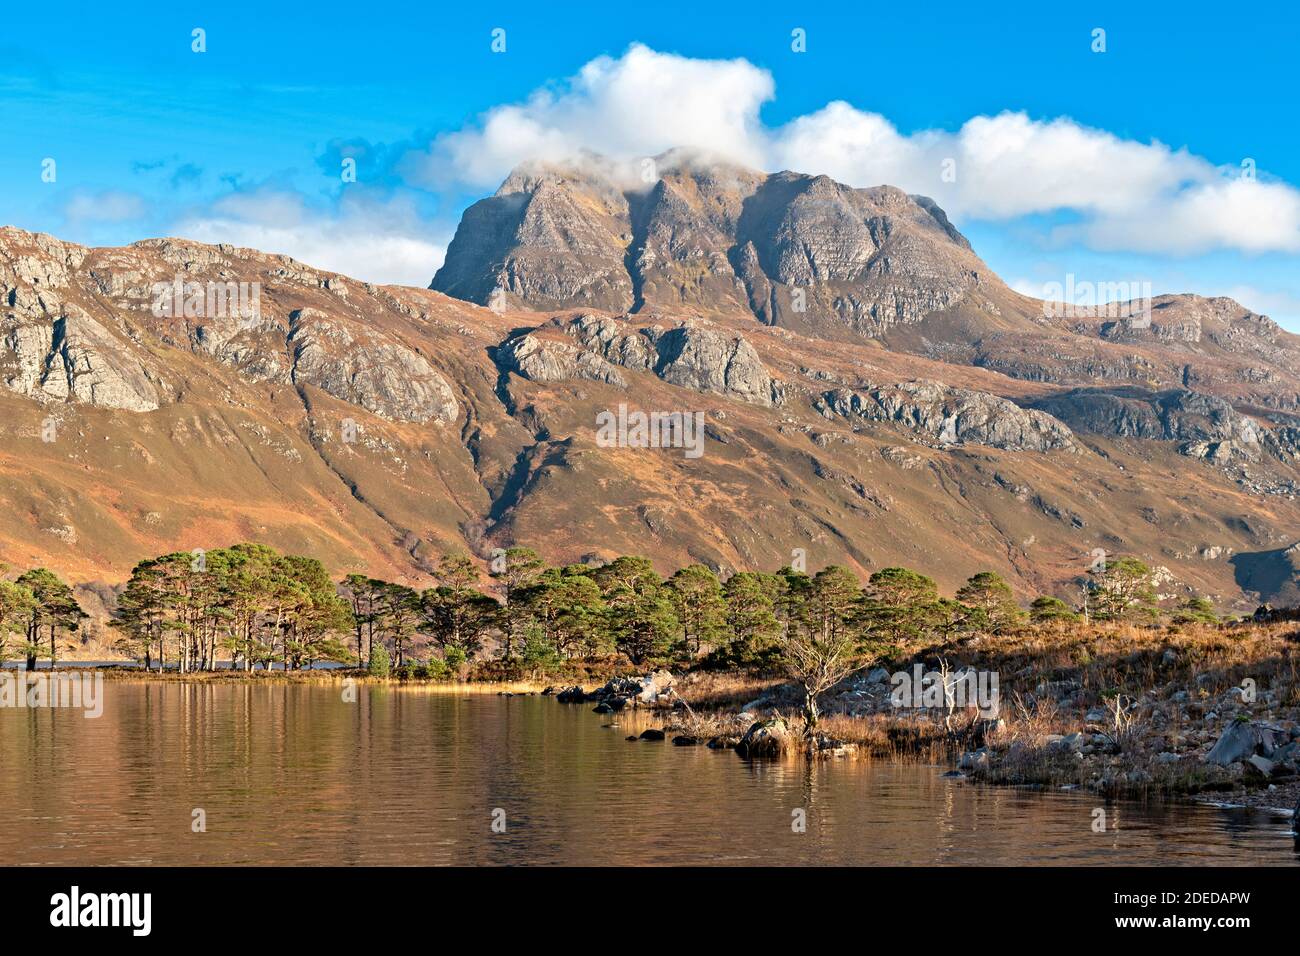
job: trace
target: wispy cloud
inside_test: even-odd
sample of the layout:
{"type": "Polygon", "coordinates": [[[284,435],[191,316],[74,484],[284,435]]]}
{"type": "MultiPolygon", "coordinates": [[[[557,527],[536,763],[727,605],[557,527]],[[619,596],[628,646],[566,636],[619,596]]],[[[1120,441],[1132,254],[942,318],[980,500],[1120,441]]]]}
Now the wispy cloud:
{"type": "Polygon", "coordinates": [[[73,193],[64,206],[63,211],[66,221],[73,226],[89,223],[117,223],[142,219],[147,215],[148,206],[143,197],[135,193],[119,190],[84,191],[80,190],[73,193]]]}
{"type": "Polygon", "coordinates": [[[344,195],[336,206],[311,206],[302,194],[282,188],[262,186],[225,196],[207,209],[176,222],[172,232],[203,242],[226,243],[286,254],[316,268],[338,272],[380,284],[427,285],[445,256],[446,240],[406,199],[344,195]]]}
{"type": "Polygon", "coordinates": [[[202,181],[204,169],[196,163],[182,160],[177,155],[172,157],[146,160],[137,160],[131,164],[132,173],[138,176],[150,177],[154,174],[165,175],[167,184],[173,189],[196,186],[202,181]]]}

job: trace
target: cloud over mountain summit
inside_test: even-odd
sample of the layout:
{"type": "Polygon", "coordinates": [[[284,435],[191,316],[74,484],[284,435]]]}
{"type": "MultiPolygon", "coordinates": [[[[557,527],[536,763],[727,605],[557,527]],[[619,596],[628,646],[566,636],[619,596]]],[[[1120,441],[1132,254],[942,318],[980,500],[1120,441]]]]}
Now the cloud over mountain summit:
{"type": "Polygon", "coordinates": [[[776,127],[763,123],[760,110],[777,96],[773,75],[744,59],[708,60],[689,58],[634,44],[619,58],[597,57],[560,85],[536,90],[522,102],[498,105],[462,129],[444,133],[405,158],[403,169],[416,183],[436,189],[493,187],[521,162],[570,160],[588,151],[633,162],[678,147],[689,147],[768,171],[787,169],[830,176],[853,187],[888,184],[932,196],[953,216],[999,221],[1040,214],[1069,213],[1074,221],[1052,233],[1056,241],[1078,240],[1094,248],[1185,255],[1226,248],[1252,253],[1300,250],[1300,190],[1258,174],[1250,159],[1224,165],[1156,141],[1143,143],[1064,118],[1038,119],[1013,111],[971,117],[956,130],[928,129],[904,132],[884,116],[839,100],[776,127]]]}

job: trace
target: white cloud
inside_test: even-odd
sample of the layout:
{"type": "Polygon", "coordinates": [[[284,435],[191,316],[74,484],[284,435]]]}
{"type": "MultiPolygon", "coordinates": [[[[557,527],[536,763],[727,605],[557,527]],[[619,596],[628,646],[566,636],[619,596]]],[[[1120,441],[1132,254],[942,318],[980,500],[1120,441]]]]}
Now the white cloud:
{"type": "Polygon", "coordinates": [[[1022,295],[1034,298],[1040,299],[1044,298],[1044,290],[1046,283],[1033,281],[1027,278],[1021,277],[1017,277],[1007,282],[1007,285],[1014,291],[1022,295]]]}
{"type": "Polygon", "coordinates": [[[931,130],[903,136],[884,118],[837,101],[774,132],[771,151],[776,166],[825,173],[854,186],[888,183],[932,196],[952,215],[996,221],[1066,210],[1083,215],[1081,223],[1053,230],[1055,241],[1081,241],[1094,249],[1194,255],[1221,247],[1249,252],[1300,251],[1300,192],[1288,184],[1241,177],[1239,168],[1218,168],[1206,160],[1156,142],[1145,145],[1063,119],[1036,122],[1021,112],[971,118],[955,133],[931,130]]]}
{"type": "Polygon", "coordinates": [[[69,223],[76,224],[92,222],[115,223],[141,219],[147,213],[147,206],[143,198],[137,194],[118,190],[106,190],[98,192],[76,192],[68,201],[64,209],[64,214],[69,223]]]}
{"type": "MultiPolygon", "coordinates": [[[[823,173],[841,181],[901,184],[905,176],[920,177],[927,162],[927,143],[902,136],[883,116],[860,111],[843,101],[834,101],[814,113],[796,118],[771,136],[768,167],[823,173]]],[[[924,170],[933,178],[939,177],[940,167],[936,158],[932,169],[924,170]]]]}
{"type": "Polygon", "coordinates": [[[621,159],[655,155],[676,146],[689,146],[756,166],[764,163],[764,135],[758,117],[759,108],[775,94],[771,74],[743,60],[701,60],[657,52],[636,43],[620,58],[599,57],[586,65],[557,92],[539,89],[525,103],[500,106],[488,112],[477,125],[437,137],[426,152],[408,157],[407,170],[421,183],[439,188],[458,183],[478,188],[495,188],[517,164],[530,159],[554,160],[577,157],[584,149],[621,159]]]}
{"type": "Polygon", "coordinates": [[[238,220],[261,225],[287,227],[301,223],[306,215],[306,205],[303,197],[296,192],[267,186],[262,186],[254,189],[231,193],[220,198],[212,204],[212,212],[215,217],[228,220],[238,220]]]}
{"type": "Polygon", "coordinates": [[[1077,213],[1081,222],[1055,235],[1103,249],[1122,249],[1183,255],[1228,248],[1252,252],[1300,250],[1300,193],[1289,184],[1241,178],[1239,168],[1224,169],[1183,149],[1131,140],[1063,118],[1039,120],[1013,112],[970,118],[958,131],[924,130],[904,135],[887,118],[838,100],[776,128],[764,127],[758,112],[776,93],[771,74],[744,60],[702,60],[661,53],[637,44],[619,58],[599,57],[556,90],[539,90],[523,103],[498,106],[468,127],[437,137],[426,150],[408,156],[404,169],[416,182],[437,188],[458,184],[479,190],[495,187],[516,164],[528,159],[571,159],[588,150],[626,161],[679,146],[692,147],[759,168],[823,173],[856,187],[887,183],[932,196],[954,216],[1000,221],[1034,214],[1077,213]]]}
{"type": "Polygon", "coordinates": [[[1300,252],[1300,192],[1287,184],[1241,179],[1203,181],[1169,197],[1162,197],[1090,223],[1083,227],[1087,243],[1096,248],[1193,254],[1217,247],[1229,247],[1252,253],[1273,251],[1300,252]]]}
{"type": "Polygon", "coordinates": [[[409,204],[396,199],[382,202],[343,199],[335,215],[310,209],[299,194],[281,190],[263,189],[223,197],[207,212],[181,221],[172,230],[175,234],[203,242],[226,243],[289,255],[308,265],[376,283],[427,286],[445,256],[446,242],[430,234],[409,204]]]}

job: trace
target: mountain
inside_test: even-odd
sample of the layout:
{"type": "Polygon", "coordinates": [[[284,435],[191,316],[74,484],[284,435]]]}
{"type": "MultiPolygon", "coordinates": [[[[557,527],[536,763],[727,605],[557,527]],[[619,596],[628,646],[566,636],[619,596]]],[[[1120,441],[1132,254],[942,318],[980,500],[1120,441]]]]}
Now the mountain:
{"type": "Polygon", "coordinates": [[[658,176],[651,185],[596,156],[568,165],[527,164],[510,175],[496,194],[469,207],[430,288],[477,304],[528,310],[596,309],[618,313],[743,317],[822,339],[878,342],[888,348],[964,365],[981,366],[1018,379],[1064,385],[1119,382],[1157,389],[1187,387],[1267,410],[1300,413],[1300,338],[1230,299],[1180,295],[1154,296],[1147,315],[1138,302],[1121,302],[1113,309],[1059,309],[1013,291],[985,264],[934,201],[887,186],[856,190],[824,177],[785,172],[767,175],[675,151],[653,160],[658,176]]]}
{"type": "Polygon", "coordinates": [[[358,570],[422,585],[441,552],[530,545],[552,561],[597,561],[622,553],[649,554],[664,571],[696,560],[721,570],[776,569],[802,550],[810,567],[842,562],[864,573],[898,563],[931,573],[948,589],[987,567],[1005,574],[1025,599],[1041,592],[1073,598],[1096,550],[1138,555],[1161,567],[1162,594],[1202,593],[1242,610],[1297,590],[1293,547],[1300,536],[1300,340],[1231,300],[1173,294],[1111,315],[1061,314],[1005,286],[933,202],[886,186],[854,190],[818,176],[766,175],[673,153],[657,159],[654,182],[629,182],[609,163],[523,168],[466,213],[431,290],[371,285],[274,254],[167,238],[96,250],[7,226],[0,232],[0,559],[14,568],[44,564],[101,593],[147,555],[254,540],[320,556],[336,574],[358,570]],[[702,451],[603,440],[601,422],[644,412],[702,424],[702,451]]]}
{"type": "Polygon", "coordinates": [[[593,308],[618,312],[689,310],[702,313],[749,313],[766,324],[822,332],[845,328],[871,336],[952,306],[970,295],[1007,291],[933,202],[888,186],[854,190],[828,178],[784,172],[767,176],[719,162],[701,164],[684,153],[670,153],[654,161],[661,174],[652,184],[627,182],[610,163],[594,160],[580,166],[526,165],[509,176],[494,196],[471,205],[430,288],[486,306],[496,297],[502,304],[533,309],[593,308]]]}

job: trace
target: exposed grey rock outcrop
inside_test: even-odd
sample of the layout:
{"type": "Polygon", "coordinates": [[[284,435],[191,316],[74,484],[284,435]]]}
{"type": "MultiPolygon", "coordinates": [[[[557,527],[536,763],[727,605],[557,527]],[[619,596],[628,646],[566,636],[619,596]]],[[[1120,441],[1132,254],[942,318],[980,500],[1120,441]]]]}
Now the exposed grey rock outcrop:
{"type": "Polygon", "coordinates": [[[293,357],[293,379],[295,383],[309,383],[344,401],[356,404],[381,417],[391,420],[421,423],[433,420],[450,423],[458,416],[458,403],[447,381],[424,357],[397,341],[373,335],[363,340],[343,325],[329,320],[324,314],[311,309],[292,312],[289,342],[293,357]]]}
{"type": "Polygon", "coordinates": [[[1076,430],[1114,437],[1183,442],[1181,452],[1190,456],[1219,460],[1234,456],[1259,457],[1263,433],[1254,420],[1239,413],[1224,399],[1188,390],[1173,390],[1156,393],[1134,388],[1114,389],[1078,389],[1039,400],[1032,407],[1049,413],[1067,423],[1076,430]]]}
{"type": "Polygon", "coordinates": [[[159,408],[159,395],[144,366],[129,346],[119,340],[100,324],[75,306],[69,306],[64,314],[52,320],[23,321],[11,315],[0,321],[0,379],[9,390],[40,401],[73,401],[100,407],[143,412],[159,408]]]}
{"type": "Polygon", "coordinates": [[[253,318],[233,316],[202,320],[188,328],[191,350],[211,356],[237,370],[243,377],[252,381],[288,382],[291,376],[291,368],[284,345],[289,332],[287,325],[264,314],[253,318]]]}
{"type": "Polygon", "coordinates": [[[586,315],[507,340],[496,353],[503,366],[530,380],[550,383],[584,378],[626,388],[627,381],[618,368],[651,372],[670,384],[702,392],[716,393],[765,407],[781,403],[784,388],[773,379],[751,344],[741,336],[690,322],[666,330],[658,326],[630,330],[612,318],[586,315]]]}
{"type": "MultiPolygon", "coordinates": [[[[308,307],[278,317],[256,308],[229,309],[224,303],[210,314],[160,315],[151,302],[152,285],[173,269],[175,276],[196,277],[212,269],[223,287],[243,280],[234,270],[246,250],[166,239],[145,241],[124,249],[97,251],[82,284],[89,283],[91,295],[119,301],[110,321],[100,318],[99,303],[71,280],[92,253],[84,248],[8,227],[0,230],[0,380],[8,389],[40,401],[68,401],[139,412],[157,410],[165,388],[156,356],[143,345],[142,328],[153,334],[156,342],[219,359],[249,381],[307,383],[389,420],[412,422],[452,422],[460,409],[448,380],[423,356],[386,331],[308,307]]],[[[326,276],[276,256],[276,275],[293,271],[295,280],[346,298],[346,286],[335,276],[326,276]]]]}
{"type": "Polygon", "coordinates": [[[585,315],[577,318],[566,327],[566,331],[585,347],[597,353],[611,363],[633,370],[653,370],[657,361],[657,353],[651,340],[639,331],[627,329],[613,318],[585,315]]]}
{"type": "Polygon", "coordinates": [[[581,379],[586,379],[622,387],[626,387],[626,381],[618,369],[597,353],[565,341],[530,333],[515,337],[502,345],[498,353],[498,360],[517,373],[533,382],[552,383],[581,379]]]}
{"type": "Polygon", "coordinates": [[[1275,733],[1273,729],[1263,724],[1243,721],[1236,721],[1228,726],[1213,747],[1205,756],[1205,762],[1226,766],[1236,762],[1246,760],[1256,753],[1268,759],[1272,756],[1276,747],[1275,733]]]}
{"type": "Polygon", "coordinates": [[[657,376],[670,383],[699,391],[730,395],[755,404],[768,406],[774,403],[773,380],[751,344],[740,335],[726,335],[712,329],[686,325],[651,335],[659,358],[655,369],[657,376]]]}
{"type": "Polygon", "coordinates": [[[1074,323],[1071,327],[1076,334],[1095,336],[1102,339],[1121,342],[1154,342],[1185,351],[1198,351],[1192,346],[1209,345],[1230,353],[1257,358],[1263,361],[1290,364],[1283,341],[1287,334],[1271,319],[1248,309],[1230,298],[1181,294],[1157,296],[1148,302],[1138,300],[1101,307],[1101,319],[1074,323]]]}
{"type": "Polygon", "coordinates": [[[95,406],[141,412],[158,409],[158,394],[143,365],[132,349],[80,309],[70,305],[63,316],[53,323],[51,348],[41,379],[41,392],[57,400],[73,400],[95,406]]]}
{"type": "Polygon", "coordinates": [[[485,305],[497,303],[541,309],[583,306],[622,311],[633,306],[633,282],[623,262],[631,235],[627,200],[619,190],[601,177],[577,175],[529,163],[512,173],[493,196],[469,206],[447,252],[446,261],[430,285],[432,289],[485,305]]]}
{"type": "Polygon", "coordinates": [[[911,324],[961,301],[987,270],[933,202],[888,186],[854,190],[823,176],[808,176],[785,172],[771,176],[747,203],[738,242],[752,244],[753,254],[742,248],[738,264],[758,317],[769,324],[806,325],[833,319],[867,336],[878,336],[897,324],[911,324]]]}
{"type": "Polygon", "coordinates": [[[794,747],[794,734],[784,718],[778,716],[773,718],[758,720],[749,727],[736,746],[737,753],[745,757],[776,757],[788,752],[794,747]]]}
{"type": "Polygon", "coordinates": [[[971,443],[1018,451],[1052,451],[1072,448],[1075,444],[1070,429],[1050,415],[1040,411],[1023,409],[1008,400],[987,393],[952,387],[933,381],[920,380],[861,391],[842,388],[826,392],[815,403],[815,407],[828,418],[837,416],[852,422],[887,422],[902,425],[943,445],[971,443]]]}
{"type": "Polygon", "coordinates": [[[107,408],[144,412],[159,408],[159,394],[134,346],[73,302],[65,301],[70,275],[84,261],[86,249],[39,234],[30,234],[6,226],[0,233],[0,352],[0,380],[8,389],[39,401],[71,401],[107,408]]]}

